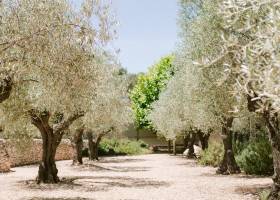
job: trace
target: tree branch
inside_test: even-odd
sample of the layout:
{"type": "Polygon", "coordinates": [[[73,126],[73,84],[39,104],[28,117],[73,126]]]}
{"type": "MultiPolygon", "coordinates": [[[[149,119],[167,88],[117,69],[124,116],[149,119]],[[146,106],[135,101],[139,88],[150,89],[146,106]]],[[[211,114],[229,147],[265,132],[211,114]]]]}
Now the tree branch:
{"type": "Polygon", "coordinates": [[[31,119],[31,123],[40,130],[41,133],[45,133],[44,132],[48,133],[51,129],[50,125],[49,127],[49,123],[50,113],[48,111],[44,111],[42,112],[38,110],[34,109],[32,109],[28,111],[29,116],[30,114],[31,119]]]}
{"type": "Polygon", "coordinates": [[[7,41],[0,43],[0,46],[4,46],[4,48],[0,49],[0,53],[4,52],[5,51],[23,41],[27,41],[33,38],[33,36],[36,36],[41,34],[45,34],[52,31],[53,30],[48,30],[51,28],[56,28],[62,26],[68,26],[79,27],[81,29],[86,29],[86,28],[77,24],[72,23],[69,23],[60,25],[57,24],[51,25],[42,29],[40,29],[29,35],[21,37],[21,38],[16,39],[12,41],[7,41]]]}
{"type": "Polygon", "coordinates": [[[112,128],[111,126],[108,130],[103,132],[98,135],[98,136],[102,137],[108,134],[114,130],[113,126],[112,128]]]}
{"type": "Polygon", "coordinates": [[[84,116],[85,113],[83,112],[78,112],[74,114],[67,119],[62,121],[63,122],[58,123],[53,126],[53,129],[55,134],[60,133],[60,132],[65,130],[66,129],[76,120],[84,116]]]}

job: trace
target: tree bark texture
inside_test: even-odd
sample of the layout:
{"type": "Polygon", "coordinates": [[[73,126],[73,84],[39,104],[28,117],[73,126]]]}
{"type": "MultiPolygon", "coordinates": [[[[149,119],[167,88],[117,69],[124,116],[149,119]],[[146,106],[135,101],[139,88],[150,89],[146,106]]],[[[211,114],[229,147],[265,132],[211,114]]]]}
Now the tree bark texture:
{"type": "Polygon", "coordinates": [[[174,139],[173,142],[173,155],[176,155],[177,154],[176,147],[176,139],[174,139]]]}
{"type": "Polygon", "coordinates": [[[1,103],[8,99],[11,93],[13,84],[12,78],[8,75],[5,75],[8,73],[3,72],[5,76],[4,77],[0,82],[0,103],[1,103]]]}
{"type": "Polygon", "coordinates": [[[98,150],[99,144],[102,138],[102,135],[97,135],[94,139],[92,132],[87,132],[89,154],[89,160],[99,160],[98,155],[98,150]]]}
{"type": "Polygon", "coordinates": [[[171,153],[171,140],[168,140],[168,153],[171,153]]]}
{"type": "Polygon", "coordinates": [[[87,130],[87,134],[89,150],[89,160],[99,160],[98,155],[98,148],[102,138],[106,135],[110,133],[110,132],[114,130],[114,128],[112,127],[108,129],[108,130],[94,136],[92,130],[87,130]]]}
{"type": "Polygon", "coordinates": [[[276,114],[272,114],[268,112],[268,113],[263,114],[266,121],[267,127],[269,131],[270,139],[272,147],[273,160],[274,168],[273,185],[272,190],[270,194],[268,199],[271,200],[279,200],[280,198],[280,129],[279,131],[280,127],[279,117],[276,112],[276,114]]]}
{"type": "MultiPolygon", "coordinates": [[[[271,141],[273,160],[274,169],[273,184],[271,192],[269,195],[268,200],[279,200],[280,198],[280,123],[278,113],[274,113],[270,106],[269,108],[268,106],[267,110],[264,111],[263,116],[266,122],[266,125],[269,132],[270,141],[271,141]]],[[[254,101],[251,99],[258,97],[258,96],[254,91],[254,93],[253,97],[248,95],[247,96],[247,106],[249,111],[252,112],[256,112],[256,111],[259,107],[257,103],[259,101],[254,101]]]]}
{"type": "Polygon", "coordinates": [[[194,150],[194,146],[196,138],[196,136],[195,132],[190,132],[187,137],[188,144],[187,142],[188,147],[188,151],[187,158],[196,158],[195,152],[194,150]]]}
{"type": "Polygon", "coordinates": [[[206,134],[201,131],[198,131],[197,133],[201,144],[202,150],[206,150],[208,147],[208,143],[210,135],[209,133],[206,134]]]}
{"type": "Polygon", "coordinates": [[[74,150],[73,163],[73,165],[79,164],[83,164],[82,154],[83,146],[83,137],[84,129],[82,128],[80,128],[75,131],[72,141],[72,145],[74,150]]]}
{"type": "Polygon", "coordinates": [[[54,126],[50,126],[49,121],[50,113],[46,111],[30,110],[29,114],[31,118],[31,123],[38,128],[42,137],[42,160],[39,167],[38,175],[36,179],[38,184],[42,182],[45,183],[59,183],[59,178],[57,175],[58,171],[55,162],[55,157],[57,148],[60,143],[65,130],[78,118],[83,116],[83,113],[78,113],[70,117],[66,120],[61,120],[56,124],[54,126]]]}
{"type": "Polygon", "coordinates": [[[224,148],[224,156],[222,161],[217,171],[218,174],[222,174],[226,175],[231,174],[236,174],[241,172],[240,168],[239,167],[236,162],[234,155],[232,140],[232,132],[230,129],[232,125],[233,121],[233,118],[228,118],[222,128],[222,137],[224,148]]]}

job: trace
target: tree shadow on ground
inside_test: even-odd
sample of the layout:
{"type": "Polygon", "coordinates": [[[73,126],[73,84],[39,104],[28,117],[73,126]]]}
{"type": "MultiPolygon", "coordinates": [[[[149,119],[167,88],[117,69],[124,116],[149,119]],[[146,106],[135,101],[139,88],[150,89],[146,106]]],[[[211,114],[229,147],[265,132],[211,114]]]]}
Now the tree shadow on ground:
{"type": "Polygon", "coordinates": [[[106,171],[123,172],[138,172],[149,171],[150,167],[138,167],[120,166],[112,166],[108,167],[106,166],[102,166],[101,163],[99,164],[95,162],[93,163],[87,162],[89,163],[82,164],[84,165],[79,165],[73,166],[73,169],[79,171],[106,171]]]}
{"type": "Polygon", "coordinates": [[[266,178],[271,178],[271,176],[265,175],[250,175],[242,173],[243,174],[236,175],[233,177],[240,178],[251,179],[266,178]]]}
{"type": "Polygon", "coordinates": [[[260,193],[266,190],[267,190],[271,189],[271,185],[269,184],[262,185],[258,184],[257,185],[249,186],[240,186],[236,187],[235,192],[236,192],[243,195],[252,195],[258,197],[260,193]]]}
{"type": "Polygon", "coordinates": [[[72,170],[73,169],[77,171],[96,171],[94,172],[101,171],[113,171],[115,170],[109,167],[103,166],[102,166],[97,163],[85,163],[81,165],[76,165],[72,166],[72,170]]]}
{"type": "Polygon", "coordinates": [[[114,169],[116,170],[114,171],[121,172],[139,172],[150,171],[148,170],[152,168],[150,167],[135,167],[121,166],[122,167],[118,166],[110,166],[114,169]]]}
{"type": "Polygon", "coordinates": [[[185,158],[186,160],[182,163],[177,164],[177,166],[181,166],[194,167],[201,167],[196,163],[198,162],[194,159],[189,159],[185,158]]]}
{"type": "Polygon", "coordinates": [[[101,159],[98,161],[96,162],[99,163],[121,163],[136,162],[142,162],[147,160],[143,159],[129,158],[119,158],[115,157],[117,158],[109,158],[101,159]]]}
{"type": "Polygon", "coordinates": [[[108,191],[114,187],[131,188],[150,188],[150,187],[154,188],[165,187],[169,186],[169,183],[161,181],[154,181],[150,179],[140,178],[122,177],[100,176],[75,176],[71,177],[66,177],[62,179],[60,183],[56,184],[38,184],[33,180],[27,181],[23,181],[19,183],[26,189],[31,190],[49,191],[60,190],[72,190],[88,192],[99,191],[108,191]]]}
{"type": "MultiPolygon", "coordinates": [[[[217,174],[214,172],[212,173],[203,173],[199,176],[210,177],[226,177],[230,176],[231,178],[246,179],[256,179],[271,178],[270,176],[253,175],[243,174],[245,173],[237,174],[228,174],[230,175],[217,174]]],[[[216,168],[212,168],[215,169],[216,171],[216,168]]]]}

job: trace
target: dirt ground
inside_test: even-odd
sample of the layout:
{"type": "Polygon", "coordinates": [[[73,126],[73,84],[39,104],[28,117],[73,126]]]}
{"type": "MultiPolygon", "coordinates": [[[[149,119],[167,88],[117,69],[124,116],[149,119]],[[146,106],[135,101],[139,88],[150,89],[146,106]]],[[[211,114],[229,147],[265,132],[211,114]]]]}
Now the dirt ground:
{"type": "Polygon", "coordinates": [[[65,161],[57,162],[59,172],[59,176],[63,181],[57,185],[37,185],[34,181],[38,166],[29,166],[13,168],[13,172],[5,174],[0,174],[0,200],[248,200],[257,199],[257,193],[264,188],[267,188],[272,182],[270,178],[255,177],[243,175],[225,176],[215,175],[215,168],[198,166],[195,161],[186,159],[180,156],[173,156],[162,154],[153,154],[149,155],[110,157],[103,158],[98,162],[88,163],[82,166],[71,166],[71,161],[65,161]]]}

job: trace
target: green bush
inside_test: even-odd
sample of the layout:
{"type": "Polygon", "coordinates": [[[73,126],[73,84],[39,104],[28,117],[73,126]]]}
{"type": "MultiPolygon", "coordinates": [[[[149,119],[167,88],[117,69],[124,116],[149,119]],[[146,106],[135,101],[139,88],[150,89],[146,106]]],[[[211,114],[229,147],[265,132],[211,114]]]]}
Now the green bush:
{"type": "Polygon", "coordinates": [[[243,171],[248,174],[263,175],[272,175],[273,173],[273,164],[272,151],[270,143],[267,137],[263,136],[259,136],[259,137],[252,141],[250,141],[246,148],[236,157],[237,162],[243,171]]]}
{"type": "Polygon", "coordinates": [[[210,143],[208,149],[204,150],[201,154],[201,156],[199,160],[199,164],[209,166],[217,167],[219,165],[223,158],[224,152],[223,145],[220,143],[214,142],[216,143],[210,143]]]}
{"type": "Polygon", "coordinates": [[[237,155],[241,154],[242,151],[248,146],[249,142],[250,135],[245,133],[234,133],[233,136],[233,148],[235,155],[237,155]]]}
{"type": "Polygon", "coordinates": [[[148,147],[148,145],[142,141],[134,141],[126,139],[117,139],[115,138],[111,139],[105,138],[100,142],[99,149],[99,155],[134,155],[145,154],[149,152],[148,147]]]}
{"type": "MultiPolygon", "coordinates": [[[[247,140],[239,140],[233,141],[233,144],[236,160],[238,164],[244,172],[248,174],[261,175],[272,175],[274,170],[273,167],[273,162],[271,145],[266,135],[258,135],[257,138],[251,141],[247,140]]],[[[199,164],[208,166],[206,165],[217,167],[223,159],[224,152],[222,143],[213,143],[209,144],[209,148],[202,152],[199,160],[199,164]]]]}
{"type": "Polygon", "coordinates": [[[105,138],[101,140],[99,147],[98,146],[99,155],[116,155],[116,152],[114,150],[116,145],[117,147],[118,145],[118,140],[114,139],[109,139],[105,138]]]}
{"type": "Polygon", "coordinates": [[[148,144],[141,140],[138,141],[140,145],[140,147],[144,148],[148,148],[150,146],[148,144]]]}

